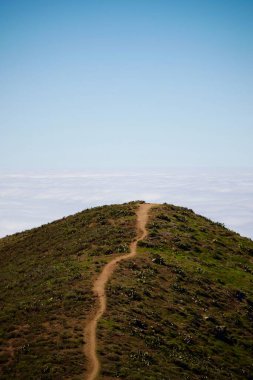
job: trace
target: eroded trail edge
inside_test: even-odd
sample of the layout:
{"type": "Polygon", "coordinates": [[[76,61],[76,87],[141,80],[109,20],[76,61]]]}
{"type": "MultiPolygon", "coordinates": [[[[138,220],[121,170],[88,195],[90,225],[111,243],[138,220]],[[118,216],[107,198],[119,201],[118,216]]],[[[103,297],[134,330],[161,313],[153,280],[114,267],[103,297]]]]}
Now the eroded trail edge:
{"type": "Polygon", "coordinates": [[[136,225],[137,233],[136,239],[130,244],[130,253],[125,255],[114,258],[113,260],[106,264],[102,271],[94,283],[93,290],[94,294],[98,297],[98,307],[92,319],[88,323],[85,329],[86,344],[85,347],[85,354],[88,361],[88,370],[85,376],[85,380],[95,380],[97,377],[100,369],[100,365],[96,350],[96,335],[97,323],[104,313],[106,309],[106,293],[105,289],[106,285],[117,265],[120,261],[127,260],[135,256],[137,251],[137,245],[138,241],[143,240],[147,235],[146,224],[148,220],[148,213],[153,204],[147,204],[145,203],[140,205],[136,213],[137,217],[137,221],[136,225]]]}

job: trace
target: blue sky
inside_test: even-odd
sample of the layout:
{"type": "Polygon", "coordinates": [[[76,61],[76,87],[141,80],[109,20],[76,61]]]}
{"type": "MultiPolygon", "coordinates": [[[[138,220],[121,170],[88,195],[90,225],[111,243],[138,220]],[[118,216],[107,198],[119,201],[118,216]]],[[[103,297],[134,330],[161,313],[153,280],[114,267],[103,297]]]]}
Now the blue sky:
{"type": "Polygon", "coordinates": [[[56,1],[0,0],[0,171],[117,169],[134,168],[162,168],[178,166],[231,167],[253,167],[253,112],[253,0],[194,0],[180,1],[158,0],[56,1]]]}

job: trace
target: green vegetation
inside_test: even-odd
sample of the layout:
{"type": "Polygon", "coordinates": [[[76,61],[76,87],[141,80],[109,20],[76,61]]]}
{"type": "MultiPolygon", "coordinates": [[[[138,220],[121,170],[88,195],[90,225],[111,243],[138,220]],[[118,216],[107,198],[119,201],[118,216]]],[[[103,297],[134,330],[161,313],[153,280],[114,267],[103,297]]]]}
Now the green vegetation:
{"type": "Polygon", "coordinates": [[[132,261],[122,262],[108,285],[108,309],[99,324],[98,336],[99,340],[99,353],[102,366],[102,379],[118,378],[135,380],[202,379],[253,379],[253,242],[249,239],[243,238],[219,224],[197,215],[187,209],[164,204],[152,209],[148,227],[149,235],[147,239],[139,243],[138,256],[132,261]]]}
{"type": "MultiPolygon", "coordinates": [[[[253,379],[253,242],[227,229],[222,225],[197,215],[187,209],[165,204],[152,208],[148,226],[149,234],[145,241],[139,242],[137,256],[132,260],[121,262],[107,287],[108,308],[99,323],[98,334],[98,350],[102,369],[101,378],[106,380],[119,378],[131,380],[224,379],[253,379]]],[[[116,255],[128,252],[129,244],[136,236],[135,224],[137,201],[127,204],[99,207],[88,210],[33,230],[0,239],[1,278],[0,309],[0,375],[1,379],[82,379],[86,368],[83,333],[86,320],[95,303],[92,288],[93,280],[102,267],[116,255]]]]}
{"type": "Polygon", "coordinates": [[[82,379],[86,365],[83,351],[84,341],[83,333],[85,321],[95,302],[92,292],[92,284],[94,277],[109,260],[116,255],[128,251],[129,243],[135,238],[135,214],[136,203],[108,206],[94,208],[32,230],[11,236],[0,240],[1,279],[0,308],[0,379],[82,379]]]}

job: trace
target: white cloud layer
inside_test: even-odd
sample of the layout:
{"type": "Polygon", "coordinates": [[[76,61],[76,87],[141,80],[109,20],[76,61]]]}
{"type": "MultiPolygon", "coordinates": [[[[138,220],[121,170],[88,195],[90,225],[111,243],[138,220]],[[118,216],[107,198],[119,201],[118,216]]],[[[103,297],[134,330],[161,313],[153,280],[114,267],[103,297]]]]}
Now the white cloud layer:
{"type": "Polygon", "coordinates": [[[253,170],[194,170],[173,169],[165,171],[124,172],[102,173],[65,173],[0,175],[0,233],[1,237],[46,223],[90,207],[106,204],[119,203],[135,200],[142,200],[159,203],[166,202],[191,208],[196,212],[217,221],[224,223],[228,227],[246,236],[253,238],[253,170]]]}

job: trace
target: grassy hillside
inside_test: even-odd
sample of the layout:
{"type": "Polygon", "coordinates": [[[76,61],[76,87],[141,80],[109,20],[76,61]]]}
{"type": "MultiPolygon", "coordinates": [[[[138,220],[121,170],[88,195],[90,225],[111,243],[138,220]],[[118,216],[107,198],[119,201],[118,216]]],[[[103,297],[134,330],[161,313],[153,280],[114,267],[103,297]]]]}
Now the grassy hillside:
{"type": "Polygon", "coordinates": [[[108,206],[94,208],[26,232],[0,239],[0,258],[1,262],[0,277],[1,290],[0,295],[0,379],[82,379],[86,365],[83,351],[84,340],[83,335],[84,322],[95,302],[92,292],[92,281],[103,265],[114,256],[128,251],[129,243],[135,238],[135,213],[136,203],[108,206]]]}
{"type": "Polygon", "coordinates": [[[99,353],[102,365],[102,378],[107,380],[119,378],[132,380],[193,379],[253,379],[253,242],[230,231],[219,224],[197,215],[187,209],[164,204],[152,210],[149,226],[149,237],[139,244],[138,255],[133,261],[121,263],[112,278],[108,287],[108,310],[99,324],[99,353]]]}
{"type": "MultiPolygon", "coordinates": [[[[101,379],[155,380],[198,379],[253,379],[253,242],[187,209],[164,204],[152,209],[148,226],[149,234],[145,241],[139,242],[137,258],[119,264],[107,288],[108,308],[98,326],[98,350],[102,368],[101,379]]],[[[137,201],[128,204],[99,207],[91,209],[35,229],[0,239],[1,281],[0,304],[0,379],[83,379],[86,366],[83,350],[85,320],[96,303],[92,293],[92,282],[104,265],[116,255],[127,252],[130,243],[136,236],[135,226],[137,201]]]]}

